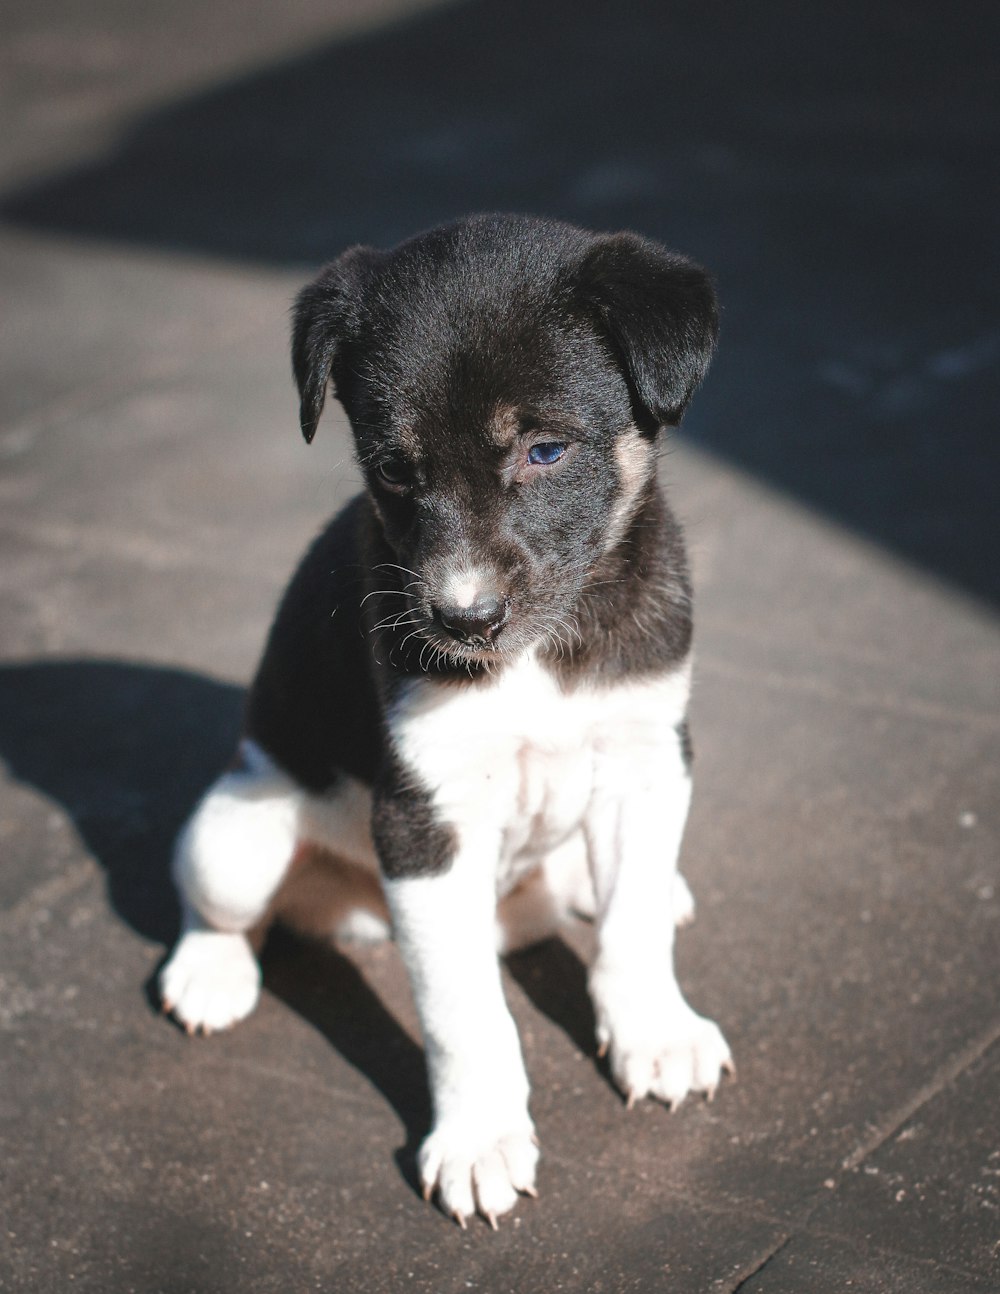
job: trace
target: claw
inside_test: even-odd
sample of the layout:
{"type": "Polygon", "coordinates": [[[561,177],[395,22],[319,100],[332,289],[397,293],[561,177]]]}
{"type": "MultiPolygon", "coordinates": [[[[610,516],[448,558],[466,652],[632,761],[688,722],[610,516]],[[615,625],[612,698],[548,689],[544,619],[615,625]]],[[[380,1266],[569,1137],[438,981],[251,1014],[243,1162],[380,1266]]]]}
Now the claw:
{"type": "Polygon", "coordinates": [[[538,1190],[532,1185],[521,1188],[521,1192],[526,1195],[535,1200],[538,1200],[538,1190]]]}
{"type": "Polygon", "coordinates": [[[530,1138],[533,1144],[536,1148],[540,1148],[540,1141],[536,1132],[531,1132],[530,1138]]]}
{"type": "Polygon", "coordinates": [[[721,1068],[723,1072],[732,1078],[735,1079],[737,1075],[736,1067],[731,1057],[727,1057],[727,1059],[722,1063],[721,1068]]]}
{"type": "Polygon", "coordinates": [[[162,1014],[172,1014],[175,1005],[168,999],[165,997],[161,999],[160,1009],[162,1014]]]}
{"type": "Polygon", "coordinates": [[[492,1230],[495,1232],[499,1231],[496,1215],[491,1211],[485,1211],[485,1217],[492,1230]]]}
{"type": "Polygon", "coordinates": [[[705,1089],[704,1095],[706,1103],[713,1103],[717,1089],[716,1085],[712,1085],[705,1089]]]}
{"type": "Polygon", "coordinates": [[[468,1230],[465,1216],[457,1209],[452,1211],[452,1218],[456,1221],[463,1231],[468,1230]]]}
{"type": "Polygon", "coordinates": [[[626,1110],[631,1110],[634,1106],[637,1098],[635,1090],[630,1088],[626,1097],[626,1110]]]}
{"type": "Polygon", "coordinates": [[[189,1037],[195,1037],[197,1033],[197,1026],[187,1020],[184,1024],[185,1031],[189,1037]]]}
{"type": "Polygon", "coordinates": [[[422,1185],[422,1197],[425,1202],[430,1201],[434,1190],[434,1182],[426,1181],[422,1185]]]}
{"type": "Polygon", "coordinates": [[[596,1055],[598,1059],[602,1059],[606,1056],[609,1049],[609,1044],[608,1040],[604,1040],[599,1044],[596,1055]]]}

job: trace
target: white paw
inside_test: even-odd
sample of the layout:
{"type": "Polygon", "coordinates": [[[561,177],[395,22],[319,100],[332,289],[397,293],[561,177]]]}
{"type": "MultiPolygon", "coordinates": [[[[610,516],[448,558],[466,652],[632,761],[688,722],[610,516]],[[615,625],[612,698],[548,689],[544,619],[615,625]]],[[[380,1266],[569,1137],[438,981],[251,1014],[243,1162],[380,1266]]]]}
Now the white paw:
{"type": "Polygon", "coordinates": [[[723,1073],[735,1074],[729,1047],[716,1023],[694,1013],[674,987],[668,994],[630,987],[622,977],[598,971],[591,974],[591,990],[596,1011],[599,1055],[607,1054],[613,1079],[626,1096],[629,1107],[644,1096],[653,1096],[675,1109],[690,1091],[701,1092],[711,1101],[723,1073]]]}
{"type": "Polygon", "coordinates": [[[205,1034],[230,1027],[251,1013],[259,997],[261,976],[258,963],[244,935],[200,929],[185,933],[158,978],[163,1010],[173,1014],[191,1035],[199,1031],[205,1034]]]}
{"type": "Polygon", "coordinates": [[[520,1126],[502,1130],[465,1121],[447,1121],[438,1125],[424,1141],[418,1156],[418,1169],[425,1199],[430,1199],[436,1188],[442,1209],[465,1228],[466,1219],[478,1211],[496,1231],[498,1217],[512,1209],[520,1192],[535,1197],[535,1174],[539,1151],[532,1124],[527,1120],[520,1126]]]}
{"type": "Polygon", "coordinates": [[[672,913],[675,927],[682,928],[691,924],[695,916],[695,901],[691,891],[685,879],[680,873],[675,873],[672,889],[672,913]]]}

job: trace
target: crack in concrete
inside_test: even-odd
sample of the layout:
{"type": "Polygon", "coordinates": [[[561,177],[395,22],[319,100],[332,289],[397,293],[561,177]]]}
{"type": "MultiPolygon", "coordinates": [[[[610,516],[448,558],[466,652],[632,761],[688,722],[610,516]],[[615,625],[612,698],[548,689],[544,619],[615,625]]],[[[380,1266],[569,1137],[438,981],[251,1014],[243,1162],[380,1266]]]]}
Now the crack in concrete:
{"type": "Polygon", "coordinates": [[[737,1294],[744,1289],[748,1282],[752,1280],[782,1252],[796,1235],[808,1226],[808,1217],[801,1226],[779,1239],[751,1270],[745,1272],[727,1294],[737,1294]]]}
{"type": "Polygon", "coordinates": [[[858,1167],[891,1137],[924,1106],[938,1095],[1000,1040],[1000,1020],[996,1020],[990,1028],[940,1065],[928,1081],[916,1090],[909,1099],[896,1106],[879,1128],[875,1130],[842,1161],[841,1172],[848,1172],[858,1167]]]}
{"type": "MultiPolygon", "coordinates": [[[[817,1194],[810,1205],[788,1233],[778,1239],[751,1269],[745,1272],[725,1294],[738,1294],[794,1240],[812,1229],[813,1220],[825,1201],[832,1198],[840,1188],[845,1176],[859,1167],[922,1109],[959,1078],[994,1045],[1000,1042],[1000,1019],[987,1030],[938,1067],[930,1079],[916,1090],[909,1099],[896,1106],[875,1130],[841,1161],[840,1171],[821,1195],[817,1194]]],[[[978,1274],[937,1261],[932,1262],[896,1249],[887,1249],[874,1245],[877,1251],[897,1255],[916,1265],[930,1266],[936,1270],[945,1270],[968,1279],[982,1280],[978,1274]]],[[[841,1239],[841,1233],[820,1227],[814,1229],[815,1233],[841,1239]]]]}

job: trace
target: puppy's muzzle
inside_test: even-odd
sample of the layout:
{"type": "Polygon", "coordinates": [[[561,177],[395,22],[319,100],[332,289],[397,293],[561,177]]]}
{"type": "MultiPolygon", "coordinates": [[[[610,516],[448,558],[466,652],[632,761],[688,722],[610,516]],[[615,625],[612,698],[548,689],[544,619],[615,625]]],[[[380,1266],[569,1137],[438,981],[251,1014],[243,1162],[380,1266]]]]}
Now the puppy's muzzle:
{"type": "Polygon", "coordinates": [[[449,636],[460,642],[471,646],[493,644],[510,618],[510,600],[504,597],[489,593],[479,595],[469,606],[462,606],[456,603],[442,603],[433,608],[434,620],[449,636]]]}

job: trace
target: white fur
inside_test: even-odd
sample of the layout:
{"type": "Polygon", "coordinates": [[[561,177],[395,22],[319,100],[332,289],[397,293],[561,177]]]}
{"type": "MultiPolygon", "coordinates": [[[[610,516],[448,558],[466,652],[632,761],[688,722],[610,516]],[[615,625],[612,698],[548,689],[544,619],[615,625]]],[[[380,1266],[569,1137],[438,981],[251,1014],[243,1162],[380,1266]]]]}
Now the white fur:
{"type": "Polygon", "coordinates": [[[455,605],[463,609],[469,608],[478,598],[481,588],[488,584],[490,577],[478,568],[470,570],[464,568],[449,575],[443,585],[442,594],[445,603],[455,605]]]}
{"type": "Polygon", "coordinates": [[[331,933],[337,941],[362,946],[378,944],[390,937],[391,933],[389,925],[375,914],[362,908],[353,908],[345,914],[342,920],[335,925],[331,933]]]}
{"type": "MultiPolygon", "coordinates": [[[[350,778],[341,779],[334,794],[324,797],[309,795],[280,770],[253,741],[241,742],[239,768],[220,777],[201,801],[177,839],[172,868],[183,906],[182,935],[160,978],[161,996],[189,1031],[222,1029],[250,1013],[258,997],[259,977],[256,961],[243,934],[264,919],[286,878],[298,845],[305,840],[336,847],[339,856],[374,871],[378,867],[370,835],[371,793],[366,787],[350,778]],[[250,994],[246,958],[253,965],[254,989],[250,994]]],[[[345,939],[371,939],[389,933],[378,913],[349,910],[329,933],[345,939]]]]}
{"type": "MultiPolygon", "coordinates": [[[[548,935],[570,910],[597,917],[599,949],[590,977],[599,1044],[609,1049],[612,1074],[631,1100],[649,1093],[675,1106],[690,1089],[712,1093],[730,1053],[715,1024],[696,1015],[683,999],[672,969],[673,926],[694,912],[689,889],[674,869],[691,793],[676,728],[687,710],[689,668],[668,675],[606,687],[583,686],[567,691],[530,654],[492,680],[469,685],[417,681],[404,688],[389,717],[390,735],[403,762],[430,792],[437,817],[454,829],[458,851],[444,874],[391,880],[382,885],[423,1024],[435,1120],[419,1159],[422,1180],[459,1219],[478,1209],[492,1219],[511,1208],[518,1191],[533,1191],[537,1151],[527,1106],[528,1086],[516,1032],[503,998],[496,953],[548,935]]],[[[189,1030],[222,1028],[247,1014],[256,1001],[260,974],[243,934],[273,909],[299,843],[317,842],[366,872],[378,869],[370,832],[371,794],[363,785],[345,778],[328,797],[309,796],[251,743],[243,744],[243,771],[225,774],[199,805],[179,840],[174,871],[188,910],[183,936],[160,979],[165,1001],[189,1030]]],[[[385,933],[385,914],[360,902],[341,911],[330,933],[367,938],[385,933]]]]}
{"type": "Polygon", "coordinates": [[[461,1220],[476,1210],[495,1216],[512,1208],[518,1190],[533,1190],[537,1153],[527,1107],[528,1085],[514,1023],[504,1002],[493,938],[496,900],[489,859],[497,854],[496,824],[489,824],[481,831],[465,828],[456,857],[445,875],[386,881],[385,886],[396,937],[406,964],[422,1025],[434,1110],[434,1125],[418,1156],[421,1179],[428,1194],[437,1184],[443,1207],[461,1220]]]}
{"type": "Polygon", "coordinates": [[[676,726],[685,714],[689,687],[688,668],[647,681],[565,692],[530,653],[488,685],[444,687],[420,680],[407,687],[390,716],[390,731],[402,759],[431,791],[438,816],[461,832],[463,824],[491,817],[499,832],[499,857],[486,865],[494,867],[498,894],[502,896],[528,871],[582,828],[594,786],[595,761],[602,750],[616,748],[639,764],[651,743],[677,750],[676,726]]]}
{"type": "Polygon", "coordinates": [[[581,831],[590,862],[599,928],[599,952],[591,979],[600,1043],[610,1049],[612,1072],[631,1100],[649,1093],[675,1105],[691,1088],[712,1092],[729,1052],[716,1027],[692,1013],[677,987],[672,961],[673,913],[690,911],[688,887],[675,884],[675,865],[691,793],[676,727],[686,713],[689,671],[608,688],[581,687],[567,694],[530,654],[491,685],[444,687],[421,681],[408,686],[390,716],[390,733],[401,757],[431,791],[437,815],[457,832],[457,856],[445,876],[393,881],[385,888],[424,1027],[436,1120],[420,1161],[425,1187],[438,1187],[445,1208],[463,1216],[475,1201],[485,1214],[511,1208],[519,1184],[513,1173],[491,1172],[490,1205],[482,1201],[477,1164],[506,1162],[500,1148],[512,1135],[524,1139],[530,1126],[520,1052],[489,950],[495,897],[509,893],[546,855],[561,862],[570,885],[581,831]]]}
{"type": "Polygon", "coordinates": [[[204,797],[180,835],[175,849],[173,872],[178,887],[201,916],[219,930],[245,931],[260,918],[283,878],[297,841],[303,794],[284,774],[280,773],[252,743],[246,743],[248,768],[224,774],[204,797]]]}
{"type": "Polygon", "coordinates": [[[378,864],[371,833],[372,794],[369,787],[351,777],[342,777],[328,796],[303,795],[299,812],[298,838],[327,846],[332,849],[341,857],[361,868],[377,873],[378,864]]]}
{"type": "Polygon", "coordinates": [[[378,869],[370,832],[371,791],[352,778],[343,777],[329,796],[309,795],[279,769],[254,742],[243,741],[240,748],[242,768],[222,775],[202,800],[179,836],[174,857],[174,877],[181,891],[198,912],[217,929],[247,930],[263,916],[284,878],[298,843],[306,840],[336,848],[338,855],[359,866],[378,869]]]}
{"type": "Polygon", "coordinates": [[[160,975],[160,991],[164,1009],[174,1013],[190,1032],[208,1033],[230,1027],[251,1013],[258,1000],[261,979],[259,965],[244,934],[211,929],[185,902],[181,938],[172,956],[160,975]]]}
{"type": "MultiPolygon", "coordinates": [[[[160,977],[162,996],[178,1019],[190,1030],[216,1031],[245,1017],[257,1002],[257,990],[251,995],[226,969],[236,955],[224,950],[247,946],[242,934],[265,919],[287,877],[297,846],[304,842],[318,843],[362,870],[377,876],[378,864],[371,836],[371,791],[361,783],[344,777],[329,796],[309,795],[280,771],[254,742],[244,741],[240,748],[240,770],[223,774],[204,796],[180,834],[175,849],[173,871],[185,912],[181,939],[160,977]]],[[[496,915],[494,941],[498,950],[508,952],[550,936],[571,911],[593,916],[593,899],[581,835],[571,846],[546,859],[544,869],[517,889],[496,915]]],[[[347,893],[343,876],[330,876],[330,886],[339,890],[340,903],[329,906],[334,917],[325,933],[341,942],[374,943],[391,935],[384,913],[371,908],[369,893],[347,893]]]]}

